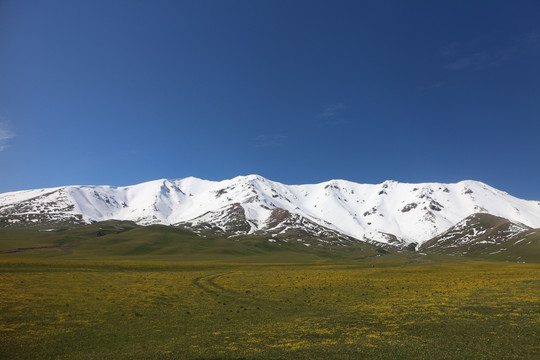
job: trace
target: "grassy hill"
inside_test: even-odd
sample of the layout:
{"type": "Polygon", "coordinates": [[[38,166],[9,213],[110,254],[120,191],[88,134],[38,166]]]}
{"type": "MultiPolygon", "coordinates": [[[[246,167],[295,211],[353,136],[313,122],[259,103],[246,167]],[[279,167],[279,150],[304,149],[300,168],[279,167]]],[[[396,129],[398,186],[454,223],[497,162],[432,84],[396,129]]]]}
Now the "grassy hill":
{"type": "Polygon", "coordinates": [[[138,226],[131,222],[108,221],[75,228],[58,231],[16,229],[0,229],[0,252],[2,256],[33,257],[56,257],[77,259],[92,258],[155,260],[161,259],[176,260],[254,261],[269,262],[306,262],[327,260],[332,261],[371,258],[388,252],[388,251],[370,244],[358,242],[349,242],[345,245],[320,242],[310,239],[306,240],[264,236],[236,236],[227,238],[208,235],[202,236],[180,228],[162,225],[138,226]]]}

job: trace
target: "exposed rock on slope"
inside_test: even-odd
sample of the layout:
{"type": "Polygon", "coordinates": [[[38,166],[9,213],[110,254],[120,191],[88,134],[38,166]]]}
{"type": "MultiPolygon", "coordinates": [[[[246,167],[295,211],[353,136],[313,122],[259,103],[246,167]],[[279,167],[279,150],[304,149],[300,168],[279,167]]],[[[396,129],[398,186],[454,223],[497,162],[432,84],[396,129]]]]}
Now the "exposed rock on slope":
{"type": "Polygon", "coordinates": [[[0,226],[59,226],[112,219],[133,221],[143,225],[155,224],[180,225],[197,232],[218,231],[229,234],[298,233],[302,231],[314,237],[335,236],[349,237],[366,241],[398,244],[423,243],[446,231],[468,216],[481,212],[508,219],[513,223],[535,228],[540,227],[540,202],[519,199],[480,182],[464,181],[454,184],[427,183],[411,184],[386,181],[380,185],[360,184],[342,180],[333,180],[318,184],[300,185],[285,185],[254,174],[221,181],[209,181],[191,177],[173,180],[160,180],[124,187],[102,186],[72,186],[24,191],[0,194],[0,226]]]}

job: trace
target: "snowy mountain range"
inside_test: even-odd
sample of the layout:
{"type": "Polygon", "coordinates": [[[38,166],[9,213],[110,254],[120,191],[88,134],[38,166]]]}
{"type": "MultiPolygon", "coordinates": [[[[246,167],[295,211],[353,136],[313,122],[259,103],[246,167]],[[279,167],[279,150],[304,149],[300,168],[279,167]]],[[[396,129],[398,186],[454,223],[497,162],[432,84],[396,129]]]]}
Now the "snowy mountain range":
{"type": "Polygon", "coordinates": [[[424,243],[445,232],[473,214],[484,213],[506,219],[525,228],[540,228],[540,201],[521,200],[478,181],[462,181],[454,184],[432,183],[409,184],[389,180],[379,184],[362,184],[341,180],[332,180],[318,184],[298,185],[287,185],[269,180],[257,175],[249,175],[221,181],[210,181],[192,177],[171,180],[162,179],[125,187],[103,186],[70,186],[13,192],[0,194],[0,227],[27,226],[64,226],[68,224],[82,224],[113,219],[133,221],[141,225],[160,224],[180,226],[199,233],[220,232],[229,236],[245,234],[305,234],[315,237],[334,237],[344,239],[355,239],[375,243],[402,245],[413,243],[424,243]]]}

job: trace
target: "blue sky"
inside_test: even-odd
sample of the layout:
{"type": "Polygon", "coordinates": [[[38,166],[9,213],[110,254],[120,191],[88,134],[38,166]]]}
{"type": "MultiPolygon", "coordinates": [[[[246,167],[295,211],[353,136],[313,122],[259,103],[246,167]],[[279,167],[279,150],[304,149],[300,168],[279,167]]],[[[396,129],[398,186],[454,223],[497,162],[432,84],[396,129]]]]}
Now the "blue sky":
{"type": "Polygon", "coordinates": [[[405,182],[455,182],[466,179],[480,180],[522,198],[540,200],[540,1],[530,0],[508,1],[204,1],[121,1],[19,0],[0,3],[0,192],[74,184],[128,185],[160,178],[198,177],[215,180],[254,173],[288,184],[322,182],[336,177],[363,183],[379,183],[387,179],[405,182]]]}

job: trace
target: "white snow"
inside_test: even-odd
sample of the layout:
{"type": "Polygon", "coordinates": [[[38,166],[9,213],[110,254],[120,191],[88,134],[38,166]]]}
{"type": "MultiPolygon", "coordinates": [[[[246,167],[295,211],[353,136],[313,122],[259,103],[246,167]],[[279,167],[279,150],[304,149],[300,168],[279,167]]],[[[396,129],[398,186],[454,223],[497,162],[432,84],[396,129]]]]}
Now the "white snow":
{"type": "Polygon", "coordinates": [[[443,232],[473,213],[485,212],[536,228],[540,227],[540,209],[538,202],[519,199],[480,182],[468,180],[453,184],[433,183],[412,184],[387,181],[380,184],[361,184],[343,180],[333,180],[317,184],[297,185],[287,185],[269,180],[257,175],[249,175],[221,181],[210,181],[192,177],[170,180],[162,179],[125,187],[101,186],[70,186],[5,193],[0,195],[0,212],[22,202],[32,203],[31,209],[51,209],[59,214],[82,214],[85,221],[100,221],[110,219],[131,220],[141,224],[174,224],[190,221],[218,221],[225,215],[217,213],[236,203],[241,204],[253,233],[266,225],[273,208],[282,208],[319,224],[355,238],[388,242],[390,233],[405,242],[423,242],[443,232]]]}

